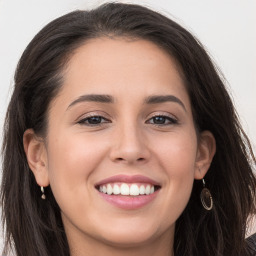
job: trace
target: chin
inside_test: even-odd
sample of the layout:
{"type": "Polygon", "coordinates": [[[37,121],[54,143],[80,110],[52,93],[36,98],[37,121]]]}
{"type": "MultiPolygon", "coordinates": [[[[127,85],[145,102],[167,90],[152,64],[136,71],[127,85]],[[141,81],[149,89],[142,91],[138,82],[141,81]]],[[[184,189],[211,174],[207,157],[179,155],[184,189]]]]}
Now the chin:
{"type": "Polygon", "coordinates": [[[109,232],[107,236],[108,237],[102,237],[104,243],[113,246],[123,248],[135,247],[144,245],[145,244],[152,242],[154,239],[154,234],[146,232],[128,231],[121,231],[120,233],[120,230],[112,233],[109,232]]]}
{"type": "Polygon", "coordinates": [[[143,222],[139,223],[134,221],[129,225],[123,223],[123,225],[115,225],[114,222],[112,228],[102,230],[102,232],[97,232],[101,237],[102,241],[106,244],[121,248],[138,247],[148,244],[153,243],[155,240],[163,235],[171,236],[172,232],[176,225],[171,225],[167,230],[158,225],[154,225],[153,223],[143,222]]]}

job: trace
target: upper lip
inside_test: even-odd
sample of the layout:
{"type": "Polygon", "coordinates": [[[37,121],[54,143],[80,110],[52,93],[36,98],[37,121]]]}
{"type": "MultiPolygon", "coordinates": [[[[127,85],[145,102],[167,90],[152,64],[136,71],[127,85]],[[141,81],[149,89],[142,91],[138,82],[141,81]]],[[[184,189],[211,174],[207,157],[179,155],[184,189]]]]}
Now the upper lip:
{"type": "Polygon", "coordinates": [[[118,182],[122,183],[144,183],[151,184],[155,186],[160,186],[160,183],[148,177],[140,175],[135,175],[131,176],[127,175],[115,175],[102,180],[96,183],[95,186],[98,186],[109,183],[114,183],[118,182]]]}

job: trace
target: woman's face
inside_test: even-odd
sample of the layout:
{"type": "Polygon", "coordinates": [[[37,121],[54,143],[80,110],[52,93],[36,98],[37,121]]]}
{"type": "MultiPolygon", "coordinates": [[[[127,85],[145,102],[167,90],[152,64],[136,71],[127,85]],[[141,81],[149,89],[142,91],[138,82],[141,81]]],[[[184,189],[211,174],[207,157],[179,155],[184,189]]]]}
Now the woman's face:
{"type": "MultiPolygon", "coordinates": [[[[69,241],[76,244],[89,242],[127,247],[136,245],[153,243],[161,238],[168,242],[172,241],[176,221],[186,206],[190,196],[194,179],[203,177],[206,170],[200,172],[199,168],[204,159],[204,147],[199,144],[193,121],[189,97],[175,63],[168,54],[150,41],[138,40],[99,38],[87,42],[77,50],[71,59],[65,72],[63,88],[50,105],[48,124],[48,133],[44,156],[45,172],[54,195],[60,207],[63,221],[69,241]]],[[[35,174],[38,185],[47,185],[46,179],[40,181],[40,175],[35,174]]]]}

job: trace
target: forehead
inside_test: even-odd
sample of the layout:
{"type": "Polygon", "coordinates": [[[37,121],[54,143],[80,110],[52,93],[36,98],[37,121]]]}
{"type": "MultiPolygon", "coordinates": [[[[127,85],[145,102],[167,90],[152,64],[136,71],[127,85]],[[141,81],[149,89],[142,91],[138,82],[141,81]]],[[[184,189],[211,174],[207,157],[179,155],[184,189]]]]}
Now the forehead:
{"type": "Polygon", "coordinates": [[[125,38],[108,38],[104,37],[89,40],[75,51],[69,62],[65,78],[68,80],[75,79],[79,77],[84,79],[89,78],[89,74],[93,73],[95,79],[105,77],[111,72],[111,76],[113,80],[117,78],[117,75],[121,73],[124,79],[129,75],[128,71],[133,73],[133,76],[138,73],[143,74],[144,71],[157,71],[152,73],[152,77],[157,72],[159,78],[162,74],[163,79],[167,75],[165,71],[168,69],[170,76],[181,79],[180,73],[174,59],[164,50],[152,42],[145,40],[133,40],[125,38]]]}
{"type": "Polygon", "coordinates": [[[77,49],[73,54],[68,63],[63,79],[64,83],[60,95],[70,100],[78,97],[84,94],[98,94],[119,95],[123,92],[123,96],[127,96],[134,100],[138,96],[145,98],[150,95],[157,94],[161,95],[174,93],[177,97],[185,98],[185,103],[189,104],[189,98],[182,79],[175,62],[171,56],[164,50],[152,42],[145,40],[130,40],[126,38],[107,38],[103,37],[89,40],[77,49]]]}

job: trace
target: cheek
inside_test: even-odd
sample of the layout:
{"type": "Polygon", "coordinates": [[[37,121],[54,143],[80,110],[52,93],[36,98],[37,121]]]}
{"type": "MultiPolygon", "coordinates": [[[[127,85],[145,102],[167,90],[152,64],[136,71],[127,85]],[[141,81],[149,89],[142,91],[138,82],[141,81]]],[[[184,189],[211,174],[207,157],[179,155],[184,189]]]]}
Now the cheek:
{"type": "Polygon", "coordinates": [[[172,141],[172,145],[169,149],[165,151],[165,158],[170,160],[166,164],[165,168],[168,173],[169,181],[170,185],[169,187],[174,191],[178,192],[177,197],[180,197],[180,199],[185,198],[186,201],[190,195],[194,179],[195,166],[196,160],[196,154],[197,152],[196,143],[191,143],[191,140],[187,140],[183,138],[181,139],[177,138],[172,141]]]}
{"type": "Polygon", "coordinates": [[[81,192],[85,192],[89,187],[85,185],[90,181],[90,175],[96,170],[98,165],[101,161],[105,154],[106,150],[106,146],[102,143],[95,143],[95,141],[91,141],[80,135],[74,136],[62,136],[58,135],[56,140],[48,140],[52,142],[48,145],[48,168],[50,183],[53,192],[56,198],[65,194],[66,196],[68,190],[70,194],[81,192]]]}
{"type": "Polygon", "coordinates": [[[186,175],[194,171],[196,161],[197,149],[197,138],[195,133],[181,132],[179,133],[175,133],[168,135],[160,140],[158,145],[155,145],[155,149],[154,154],[158,156],[161,164],[169,175],[174,178],[174,177],[178,177],[186,179],[186,175]]]}
{"type": "Polygon", "coordinates": [[[188,135],[182,133],[180,134],[173,134],[173,136],[170,136],[168,140],[162,140],[161,145],[156,145],[157,150],[154,154],[158,156],[158,165],[160,165],[162,170],[164,170],[166,176],[164,186],[166,189],[163,191],[166,195],[165,211],[168,213],[172,212],[174,219],[177,219],[182,212],[186,206],[190,196],[193,185],[196,159],[197,149],[197,140],[196,135],[192,133],[188,135]]]}

